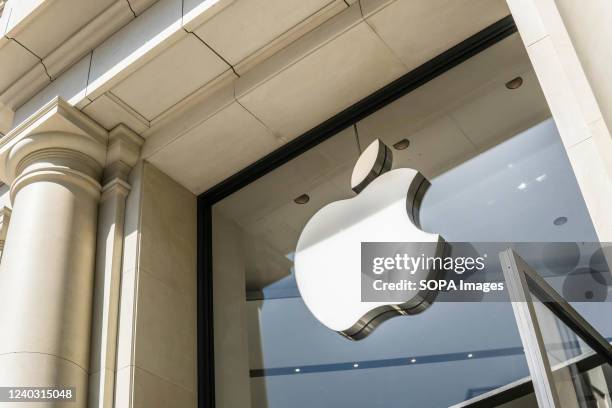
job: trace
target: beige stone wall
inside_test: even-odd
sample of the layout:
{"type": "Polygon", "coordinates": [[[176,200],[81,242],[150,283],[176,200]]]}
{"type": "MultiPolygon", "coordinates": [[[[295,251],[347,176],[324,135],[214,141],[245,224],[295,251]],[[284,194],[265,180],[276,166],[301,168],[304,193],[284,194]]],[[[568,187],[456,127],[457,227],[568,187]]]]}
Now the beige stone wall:
{"type": "MultiPolygon", "coordinates": [[[[601,34],[606,21],[589,23],[588,12],[599,0],[584,2],[573,2],[569,0],[506,0],[509,6],[557,126],[583,196],[600,241],[605,242],[612,241],[612,214],[609,210],[612,206],[612,140],[604,119],[606,107],[602,97],[594,97],[600,93],[612,98],[609,84],[597,84],[589,76],[589,70],[593,70],[593,56],[586,58],[587,50],[593,51],[594,43],[585,48],[583,43],[595,37],[588,33],[593,25],[601,34]],[[569,24],[562,18],[561,12],[565,6],[573,22],[569,24]],[[582,15],[584,25],[571,28],[572,24],[581,19],[576,15],[582,15]],[[569,3],[575,3],[570,11],[569,3]],[[584,3],[590,3],[583,11],[584,3]]],[[[604,46],[602,53],[608,53],[604,46]]]]}
{"type": "Polygon", "coordinates": [[[566,0],[555,0],[557,6],[576,52],[590,83],[608,127],[612,127],[612,82],[610,78],[610,67],[612,63],[612,49],[609,44],[612,37],[612,3],[608,0],[590,0],[586,1],[566,0]]]}
{"type": "Polygon", "coordinates": [[[117,367],[117,382],[115,396],[115,407],[166,407],[179,408],[196,406],[196,241],[196,196],[191,193],[150,164],[141,162],[133,171],[131,177],[132,192],[128,198],[126,213],[124,254],[122,275],[117,367]]]}
{"type": "Polygon", "coordinates": [[[219,212],[213,210],[213,251],[214,273],[213,277],[214,293],[215,372],[216,386],[215,395],[217,408],[250,407],[251,403],[249,368],[249,359],[245,270],[245,264],[241,230],[235,223],[225,217],[219,212]]]}

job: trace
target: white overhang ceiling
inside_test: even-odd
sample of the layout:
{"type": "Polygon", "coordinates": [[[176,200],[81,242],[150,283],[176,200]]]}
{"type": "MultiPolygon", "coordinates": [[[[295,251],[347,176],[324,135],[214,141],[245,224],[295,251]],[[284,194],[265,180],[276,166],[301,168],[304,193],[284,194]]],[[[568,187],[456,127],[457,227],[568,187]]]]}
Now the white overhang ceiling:
{"type": "MultiPolygon", "coordinates": [[[[218,0],[158,0],[151,7],[139,9],[136,17],[98,45],[15,109],[14,126],[24,120],[51,99],[60,96],[109,129],[123,122],[146,138],[142,156],[195,193],[203,191],[443,51],[509,14],[504,0],[364,0],[358,1],[326,0],[218,0]]],[[[0,103],[10,105],[10,87],[0,97],[0,103]]],[[[32,42],[32,46],[42,50],[50,47],[32,42]]],[[[54,4],[70,0],[54,0],[54,4]]],[[[36,58],[28,63],[39,64],[36,58]]]]}

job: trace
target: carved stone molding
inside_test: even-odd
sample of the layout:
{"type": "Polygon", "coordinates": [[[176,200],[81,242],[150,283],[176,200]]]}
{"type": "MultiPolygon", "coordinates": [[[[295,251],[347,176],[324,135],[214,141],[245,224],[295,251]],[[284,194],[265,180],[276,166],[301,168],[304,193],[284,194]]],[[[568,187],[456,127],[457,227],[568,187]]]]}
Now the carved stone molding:
{"type": "Polygon", "coordinates": [[[31,170],[34,162],[47,163],[47,167],[64,167],[83,172],[88,176],[96,179],[101,176],[101,171],[106,163],[106,155],[108,140],[108,132],[88,117],[59,98],[55,98],[30,117],[0,140],[0,180],[7,184],[11,184],[26,168],[31,170]]]}

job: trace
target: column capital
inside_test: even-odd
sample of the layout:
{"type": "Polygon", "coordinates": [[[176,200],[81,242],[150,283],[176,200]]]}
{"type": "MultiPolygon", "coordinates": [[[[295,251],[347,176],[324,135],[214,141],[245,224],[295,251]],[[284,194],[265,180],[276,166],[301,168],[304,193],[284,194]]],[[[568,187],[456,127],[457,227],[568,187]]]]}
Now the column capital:
{"type": "Polygon", "coordinates": [[[7,134],[0,139],[0,180],[10,185],[24,169],[24,160],[34,154],[43,154],[40,152],[46,151],[48,156],[53,155],[53,152],[64,152],[63,156],[67,156],[66,152],[73,151],[91,159],[89,166],[98,166],[101,170],[106,162],[106,153],[108,141],[108,132],[84,114],[58,97],[52,100],[7,134]]]}
{"type": "Polygon", "coordinates": [[[140,156],[140,150],[144,142],[143,138],[124,124],[119,124],[109,132],[108,145],[103,181],[103,185],[107,185],[117,179],[127,183],[129,173],[137,162],[140,156]]]}
{"type": "Polygon", "coordinates": [[[11,197],[13,201],[18,190],[29,183],[41,180],[52,180],[76,184],[89,190],[94,194],[99,194],[101,188],[99,183],[106,160],[108,139],[108,132],[88,117],[58,97],[48,103],[0,140],[0,180],[11,185],[11,197]]]}

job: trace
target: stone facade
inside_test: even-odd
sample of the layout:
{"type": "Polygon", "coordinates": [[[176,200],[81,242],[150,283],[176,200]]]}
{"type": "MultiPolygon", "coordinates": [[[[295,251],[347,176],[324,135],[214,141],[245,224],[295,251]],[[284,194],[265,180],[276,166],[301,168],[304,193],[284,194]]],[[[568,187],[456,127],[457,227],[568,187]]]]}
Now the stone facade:
{"type": "MultiPolygon", "coordinates": [[[[603,241],[612,241],[612,152],[610,134],[612,87],[607,70],[610,54],[600,41],[609,37],[612,8],[607,0],[590,0],[587,5],[569,0],[349,0],[278,0],[262,2],[248,0],[0,0],[0,181],[0,352],[0,385],[75,385],[79,390],[75,407],[195,407],[197,399],[196,346],[196,199],[197,195],[462,40],[511,13],[555,119],[599,237],[603,241]]],[[[247,406],[250,396],[219,387],[219,407],[247,406]]],[[[242,360],[229,358],[227,367],[216,369],[222,381],[225,371],[245,364],[242,360]]],[[[241,346],[236,338],[218,345],[229,354],[241,346]]],[[[233,286],[218,303],[241,298],[233,286]]],[[[230,329],[220,326],[223,335],[234,337],[230,329]]],[[[37,407],[61,406],[41,402],[37,407]]]]}

